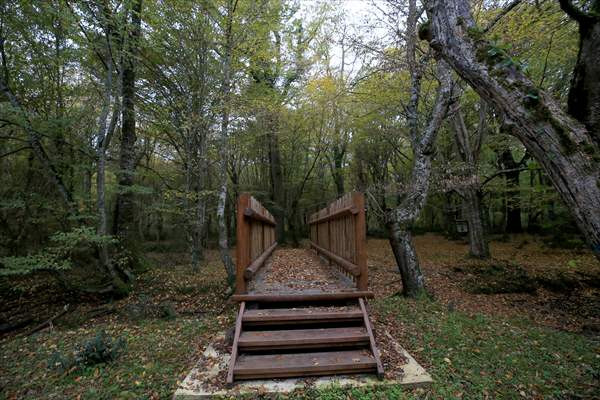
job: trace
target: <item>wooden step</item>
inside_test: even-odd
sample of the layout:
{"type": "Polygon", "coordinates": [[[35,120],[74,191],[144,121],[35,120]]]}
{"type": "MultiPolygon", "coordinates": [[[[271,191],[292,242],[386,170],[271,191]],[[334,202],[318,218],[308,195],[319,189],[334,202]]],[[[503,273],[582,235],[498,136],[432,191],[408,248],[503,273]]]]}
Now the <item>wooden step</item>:
{"type": "Polygon", "coordinates": [[[256,293],[231,295],[231,300],[236,301],[273,303],[280,302],[300,302],[323,301],[331,301],[364,298],[373,298],[374,296],[373,291],[363,291],[350,290],[346,291],[328,292],[315,291],[317,292],[287,293],[258,294],[256,293]]]}
{"type": "Polygon", "coordinates": [[[234,367],[234,379],[278,378],[287,377],[346,374],[376,372],[376,362],[369,350],[348,350],[344,351],[267,355],[240,355],[234,367]]]}
{"type": "Polygon", "coordinates": [[[298,308],[266,309],[246,310],[243,316],[243,322],[245,326],[254,326],[290,324],[314,324],[332,322],[359,322],[363,320],[362,310],[358,307],[346,307],[337,309],[333,308],[298,308]]]}
{"type": "Polygon", "coordinates": [[[369,337],[364,327],[343,327],[339,328],[301,329],[260,331],[242,331],[238,342],[239,350],[244,351],[268,350],[277,349],[310,349],[336,347],[357,346],[364,346],[369,344],[369,337]]]}

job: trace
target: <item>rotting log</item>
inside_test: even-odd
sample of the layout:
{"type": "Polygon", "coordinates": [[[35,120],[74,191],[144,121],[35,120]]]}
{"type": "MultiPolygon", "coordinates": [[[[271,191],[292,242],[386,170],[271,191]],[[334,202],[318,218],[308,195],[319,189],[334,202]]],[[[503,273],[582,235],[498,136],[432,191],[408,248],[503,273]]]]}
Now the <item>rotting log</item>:
{"type": "Polygon", "coordinates": [[[266,260],[277,246],[278,242],[275,242],[267,249],[255,260],[245,269],[244,276],[245,279],[248,280],[252,279],[259,269],[262,267],[266,260]]]}
{"type": "Polygon", "coordinates": [[[354,276],[360,276],[361,272],[359,266],[337,255],[326,249],[319,246],[313,242],[309,244],[319,252],[323,254],[331,260],[341,266],[354,276]]]}

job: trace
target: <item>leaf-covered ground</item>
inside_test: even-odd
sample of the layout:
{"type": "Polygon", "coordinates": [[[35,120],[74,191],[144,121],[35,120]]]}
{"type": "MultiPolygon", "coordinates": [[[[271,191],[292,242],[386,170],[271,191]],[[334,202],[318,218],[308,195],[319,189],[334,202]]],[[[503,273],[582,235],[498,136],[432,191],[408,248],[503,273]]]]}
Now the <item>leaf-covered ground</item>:
{"type": "MultiPolygon", "coordinates": [[[[550,249],[537,239],[523,236],[509,241],[492,243],[493,262],[483,263],[465,257],[468,248],[464,243],[448,241],[438,235],[416,236],[417,247],[432,298],[409,300],[394,295],[402,287],[386,240],[370,239],[368,245],[371,286],[377,297],[369,303],[376,333],[385,330],[395,337],[435,378],[432,387],[410,390],[399,388],[311,391],[295,393],[294,398],[348,399],[466,398],[470,399],[521,398],[598,399],[600,371],[600,342],[597,330],[599,263],[587,252],[550,249]],[[525,293],[477,294],[472,291],[473,282],[500,292],[515,275],[531,282],[525,293]]],[[[179,381],[185,376],[210,338],[227,329],[234,319],[235,307],[226,303],[225,276],[216,252],[210,251],[206,267],[200,272],[193,272],[187,264],[187,255],[176,253],[148,253],[152,268],[138,278],[132,297],[109,304],[82,304],[58,321],[54,327],[28,337],[9,336],[0,340],[0,399],[26,398],[137,399],[170,398],[179,381]],[[125,353],[115,362],[60,372],[47,366],[54,352],[72,353],[82,341],[93,335],[102,328],[115,337],[122,336],[128,341],[125,353]]],[[[20,303],[45,310],[41,314],[52,314],[64,304],[53,292],[45,289],[35,292],[37,304],[22,298],[20,303]],[[51,293],[50,300],[42,309],[43,293],[51,293]]]]}

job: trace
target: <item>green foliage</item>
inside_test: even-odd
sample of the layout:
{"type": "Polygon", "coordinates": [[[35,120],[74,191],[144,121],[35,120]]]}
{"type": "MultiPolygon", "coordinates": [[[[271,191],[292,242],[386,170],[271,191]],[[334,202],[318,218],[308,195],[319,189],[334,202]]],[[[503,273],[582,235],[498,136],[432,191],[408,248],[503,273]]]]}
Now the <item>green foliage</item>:
{"type": "Polygon", "coordinates": [[[0,258],[0,276],[23,275],[30,274],[36,271],[45,270],[54,270],[52,271],[66,270],[71,268],[71,263],[67,260],[63,259],[51,251],[46,252],[41,252],[35,255],[19,256],[12,256],[0,258]]]}
{"type": "Polygon", "coordinates": [[[0,276],[21,275],[30,274],[36,271],[44,270],[55,271],[70,269],[73,265],[73,256],[83,249],[94,248],[105,245],[115,244],[118,242],[113,236],[98,235],[93,228],[87,227],[76,227],[69,231],[65,232],[57,232],[50,237],[51,245],[39,252],[35,254],[23,256],[12,256],[0,258],[0,276]]]}

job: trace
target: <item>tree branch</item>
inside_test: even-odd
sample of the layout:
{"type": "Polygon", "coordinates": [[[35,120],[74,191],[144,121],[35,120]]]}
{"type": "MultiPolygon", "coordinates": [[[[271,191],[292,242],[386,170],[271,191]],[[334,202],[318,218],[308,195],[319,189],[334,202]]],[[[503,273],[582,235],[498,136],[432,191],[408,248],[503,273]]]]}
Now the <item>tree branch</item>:
{"type": "Polygon", "coordinates": [[[596,20],[600,18],[600,17],[594,17],[586,13],[579,9],[573,4],[571,0],[559,0],[560,5],[562,10],[571,18],[576,21],[580,24],[591,24],[596,20]]]}
{"type": "Polygon", "coordinates": [[[19,148],[8,152],[3,154],[0,154],[0,158],[3,158],[19,152],[27,149],[31,149],[31,146],[24,146],[19,148]]]}
{"type": "Polygon", "coordinates": [[[514,0],[504,8],[488,25],[484,28],[483,33],[487,33],[490,30],[507,14],[517,6],[521,3],[521,0],[514,0]]]}

